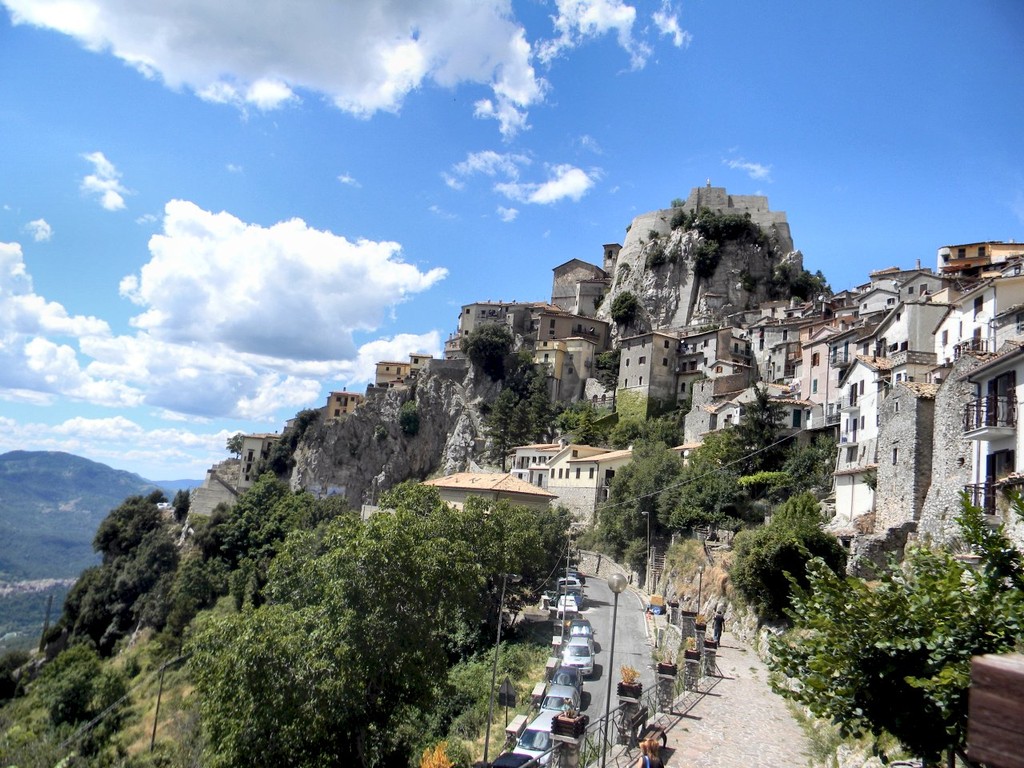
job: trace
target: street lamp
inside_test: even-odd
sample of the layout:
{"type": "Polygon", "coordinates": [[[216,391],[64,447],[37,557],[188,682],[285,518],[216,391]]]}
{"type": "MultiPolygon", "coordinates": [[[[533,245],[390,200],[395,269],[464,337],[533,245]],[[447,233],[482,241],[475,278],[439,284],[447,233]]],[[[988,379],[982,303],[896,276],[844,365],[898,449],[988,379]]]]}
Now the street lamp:
{"type": "Polygon", "coordinates": [[[495,688],[503,615],[503,605],[505,597],[507,583],[510,577],[514,584],[522,580],[518,574],[503,574],[501,597],[500,595],[497,628],[497,637],[495,646],[490,689],[490,698],[486,732],[485,737],[483,761],[485,767],[488,766],[489,740],[492,722],[495,697],[495,688]]]}
{"type": "Polygon", "coordinates": [[[703,562],[698,566],[699,582],[698,591],[697,612],[700,614],[701,610],[702,582],[703,572],[704,574],[705,566],[703,562]]]}
{"type": "Polygon", "coordinates": [[[608,586],[614,594],[613,615],[611,634],[611,642],[608,662],[606,703],[602,742],[602,753],[601,768],[605,768],[608,748],[608,729],[610,717],[611,685],[615,643],[615,632],[617,617],[617,608],[619,595],[627,588],[627,580],[621,573],[615,573],[607,579],[608,586]]]}

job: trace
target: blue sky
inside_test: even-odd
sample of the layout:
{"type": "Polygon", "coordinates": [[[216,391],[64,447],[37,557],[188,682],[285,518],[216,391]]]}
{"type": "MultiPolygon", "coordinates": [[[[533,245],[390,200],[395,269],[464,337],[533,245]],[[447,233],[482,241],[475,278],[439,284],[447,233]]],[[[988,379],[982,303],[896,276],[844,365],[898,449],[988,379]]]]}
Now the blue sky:
{"type": "Polygon", "coordinates": [[[634,215],[663,207],[708,179],[736,194],[767,194],[772,209],[785,211],[807,269],[822,270],[836,290],[863,282],[871,269],[934,263],[936,248],[963,241],[1024,239],[1024,2],[628,2],[624,0],[442,0],[396,3],[304,1],[0,0],[0,450],[65,450],[155,479],[200,478],[236,431],[275,431],[299,409],[323,405],[328,390],[365,388],[376,360],[402,358],[413,350],[439,354],[464,302],[549,298],[552,267],[574,257],[599,263],[602,243],[621,242],[634,215]]]}

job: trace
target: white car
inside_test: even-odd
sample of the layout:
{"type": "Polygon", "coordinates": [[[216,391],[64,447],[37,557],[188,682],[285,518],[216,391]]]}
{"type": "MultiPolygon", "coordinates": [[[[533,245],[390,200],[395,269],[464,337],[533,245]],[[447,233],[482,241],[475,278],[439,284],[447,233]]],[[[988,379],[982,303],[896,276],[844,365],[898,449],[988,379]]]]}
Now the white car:
{"type": "Polygon", "coordinates": [[[576,599],[573,595],[562,595],[559,599],[556,608],[556,614],[558,618],[564,618],[568,616],[573,616],[578,613],[579,609],[576,599]]]}

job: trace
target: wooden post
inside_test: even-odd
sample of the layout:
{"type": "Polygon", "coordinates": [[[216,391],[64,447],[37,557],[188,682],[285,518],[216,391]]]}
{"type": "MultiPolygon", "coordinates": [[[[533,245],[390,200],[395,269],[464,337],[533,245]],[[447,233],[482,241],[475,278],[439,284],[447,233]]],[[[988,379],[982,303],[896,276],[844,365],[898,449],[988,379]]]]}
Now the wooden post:
{"type": "Polygon", "coordinates": [[[166,664],[160,668],[160,673],[157,699],[150,745],[149,751],[152,752],[154,748],[162,693],[166,664]]]}
{"type": "Polygon", "coordinates": [[[972,658],[967,741],[969,759],[973,762],[980,762],[991,768],[1024,768],[1024,654],[989,655],[972,658]]]}

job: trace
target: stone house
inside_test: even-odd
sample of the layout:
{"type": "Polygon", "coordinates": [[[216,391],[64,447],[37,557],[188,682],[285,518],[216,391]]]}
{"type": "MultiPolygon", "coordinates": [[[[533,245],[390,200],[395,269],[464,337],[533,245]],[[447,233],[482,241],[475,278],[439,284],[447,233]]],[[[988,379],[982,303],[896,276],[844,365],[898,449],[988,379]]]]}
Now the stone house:
{"type": "Polygon", "coordinates": [[[553,268],[553,278],[551,304],[570,314],[593,317],[610,282],[610,275],[602,268],[578,259],[573,259],[553,268]]]}
{"type": "Polygon", "coordinates": [[[533,354],[533,362],[546,368],[548,379],[549,395],[553,401],[572,402],[579,400],[584,396],[584,385],[592,375],[597,348],[593,340],[581,337],[570,337],[565,339],[555,339],[538,341],[533,354]]]}
{"type": "Polygon", "coordinates": [[[881,421],[877,442],[878,464],[875,498],[875,531],[882,531],[920,520],[932,477],[935,400],[939,385],[917,382],[893,383],[890,393],[879,406],[881,421]]]}
{"type": "Polygon", "coordinates": [[[504,501],[536,509],[546,509],[555,498],[554,494],[525,482],[509,474],[464,472],[424,481],[422,485],[437,488],[442,500],[460,510],[470,497],[478,497],[485,500],[496,501],[504,501]]]}
{"type": "Polygon", "coordinates": [[[645,334],[621,339],[619,373],[616,397],[616,410],[624,415],[644,418],[674,407],[677,401],[676,367],[679,338],[675,333],[653,331],[645,334]]]}
{"type": "Polygon", "coordinates": [[[266,461],[274,444],[281,438],[280,434],[274,433],[255,433],[244,435],[240,457],[241,458],[237,487],[240,491],[245,490],[252,486],[258,478],[259,471],[262,463],[266,461]]]}
{"type": "Polygon", "coordinates": [[[984,280],[963,293],[937,322],[934,331],[934,351],[938,360],[948,364],[965,352],[994,352],[1001,341],[1018,337],[1024,329],[1024,274],[1006,274],[984,280]]]}
{"type": "Polygon", "coordinates": [[[531,314],[529,332],[529,336],[534,346],[546,340],[565,339],[572,337],[584,338],[593,342],[598,351],[607,351],[610,337],[610,324],[596,319],[553,309],[546,305],[538,305],[531,314]]]}

